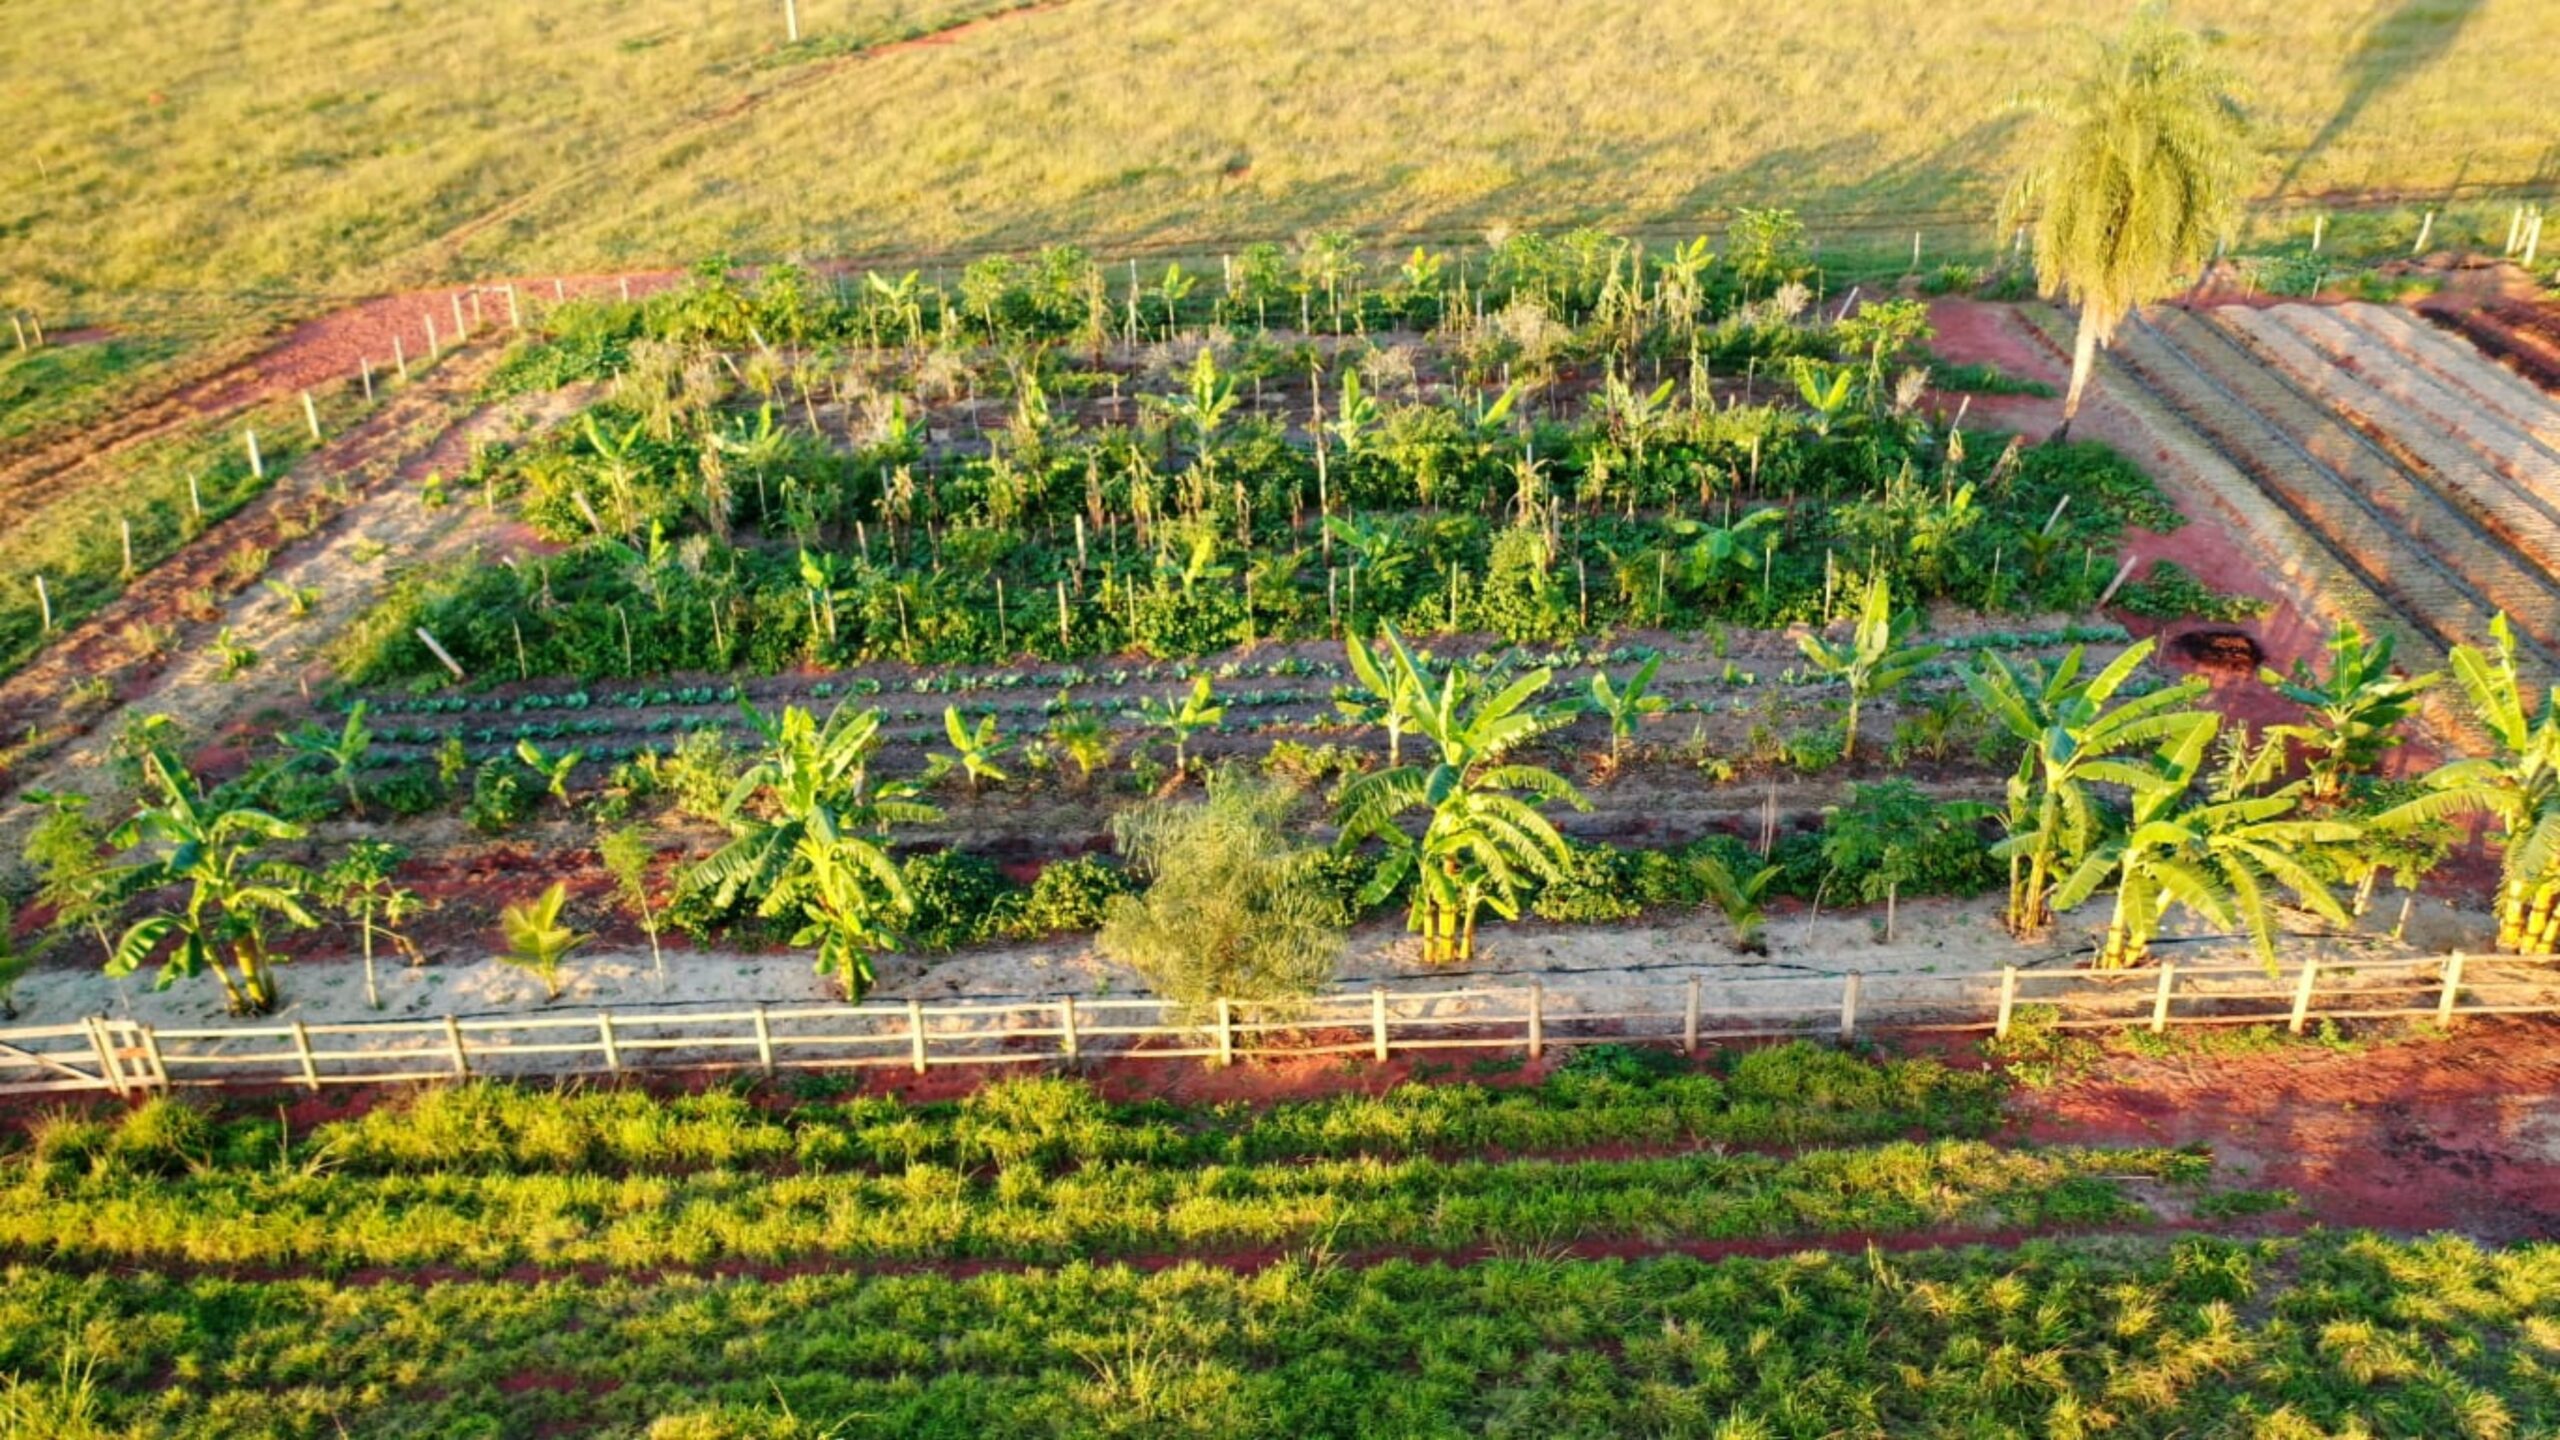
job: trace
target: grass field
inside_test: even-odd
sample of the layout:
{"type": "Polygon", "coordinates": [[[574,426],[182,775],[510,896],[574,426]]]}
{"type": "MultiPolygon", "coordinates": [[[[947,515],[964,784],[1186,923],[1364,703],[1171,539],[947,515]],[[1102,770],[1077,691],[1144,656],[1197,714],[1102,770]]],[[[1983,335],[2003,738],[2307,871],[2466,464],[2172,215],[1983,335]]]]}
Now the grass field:
{"type": "MultiPolygon", "coordinates": [[[[184,312],[316,308],[326,294],[457,275],[680,263],[699,256],[919,252],[1084,240],[1099,248],[1229,241],[1339,224],[1373,237],[1591,222],[1678,229],[1731,204],[1780,203],[1880,234],[1926,228],[1937,245],[1980,244],[1989,203],[2017,153],[2024,121],[2004,102],[2059,77],[2123,6],[2080,0],[1995,12],[1883,0],[1810,8],[1591,0],[1465,7],[1204,0],[802,0],[803,44],[784,47],[779,4],[588,0],[532,8],[475,1],[427,15],[366,0],[228,0],[176,8],[117,3],[8,7],[0,63],[18,154],[0,203],[0,305],[128,324],[184,312]],[[998,24],[865,58],[864,49],[992,14],[998,24]]],[[[2216,27],[2254,105],[2266,154],[2261,193],[2540,185],[2560,174],[2546,106],[2560,75],[2560,13],[2534,0],[2238,0],[2189,17],[2216,27]]]]}

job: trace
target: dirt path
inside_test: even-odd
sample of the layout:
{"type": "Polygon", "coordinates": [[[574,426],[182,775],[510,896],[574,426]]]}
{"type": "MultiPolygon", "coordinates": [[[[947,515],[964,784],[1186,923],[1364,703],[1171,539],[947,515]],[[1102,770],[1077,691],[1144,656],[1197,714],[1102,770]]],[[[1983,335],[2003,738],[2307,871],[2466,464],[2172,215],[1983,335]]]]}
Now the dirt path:
{"type": "Polygon", "coordinates": [[[2173,1060],[2112,1059],[2103,1074],[2022,1096],[2017,1105],[2024,1137],[2054,1143],[2207,1145],[2237,1183],[2297,1191],[2308,1215],[2327,1223],[2404,1231],[2454,1229],[2492,1242],[2560,1238],[2560,1023],[2537,1021],[2468,1022],[2449,1039],[2348,1052],[2297,1045],[2251,1057],[2211,1056],[2173,1060]]]}

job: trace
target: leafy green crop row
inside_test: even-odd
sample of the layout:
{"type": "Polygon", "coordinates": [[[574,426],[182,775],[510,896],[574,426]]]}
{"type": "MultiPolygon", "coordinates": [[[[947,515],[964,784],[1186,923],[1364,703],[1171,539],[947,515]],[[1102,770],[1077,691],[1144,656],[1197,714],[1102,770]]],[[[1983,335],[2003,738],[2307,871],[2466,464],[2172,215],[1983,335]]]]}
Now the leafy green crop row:
{"type": "Polygon", "coordinates": [[[1344,1268],[1312,1252],[1246,1274],[1188,1265],[1157,1273],[1079,1264],[1048,1272],[986,1274],[367,1285],[11,1270],[0,1281],[0,1368],[22,1377],[4,1404],[28,1434],[161,1440],[578,1434],[663,1440],[815,1440],[821,1436],[1539,1437],[1543,1439],[2102,1436],[2510,1440],[2560,1428],[2560,1246],[2488,1253],[2467,1243],[2314,1233],[2299,1240],[2033,1243],[2015,1251],[1573,1262],[1527,1252],[1461,1267],[1403,1262],[1344,1268]]]}

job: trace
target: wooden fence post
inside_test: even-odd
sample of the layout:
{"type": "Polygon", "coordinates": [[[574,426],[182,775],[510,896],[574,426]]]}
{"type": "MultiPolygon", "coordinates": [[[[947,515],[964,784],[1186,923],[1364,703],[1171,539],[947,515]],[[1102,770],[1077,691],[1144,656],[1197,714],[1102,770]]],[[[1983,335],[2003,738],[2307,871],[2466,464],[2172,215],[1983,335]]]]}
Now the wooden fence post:
{"type": "Polygon", "coordinates": [[[314,400],[310,391],[306,389],[301,393],[302,405],[305,413],[307,426],[314,441],[319,441],[323,438],[314,400]]]}
{"type": "Polygon", "coordinates": [[[2455,951],[2446,961],[2443,972],[2443,984],[2438,1007],[2438,1023],[2441,1028],[2449,1028],[2455,1018],[2464,960],[2463,952],[2455,951]]]}
{"type": "Polygon", "coordinates": [[[911,1061],[913,1072],[918,1075],[926,1074],[929,1067],[926,1034],[920,999],[911,998],[906,1002],[911,1045],[911,1061]]]}
{"type": "Polygon", "coordinates": [[[1844,976],[1839,1028],[1839,1038],[1844,1043],[1854,1039],[1862,984],[1862,972],[1852,970],[1844,976]]]}
{"type": "Polygon", "coordinates": [[[153,1027],[147,1024],[137,1023],[133,1026],[149,1065],[151,1085],[164,1094],[168,1093],[171,1088],[170,1077],[153,1027]]]}
{"type": "Polygon", "coordinates": [[[2167,1027],[2174,985],[2175,963],[2170,960],[2163,960],[2159,969],[2159,979],[2153,1007],[2150,1028],[2153,1033],[2163,1033],[2167,1027]]]}
{"type": "Polygon", "coordinates": [[[444,1028],[454,1075],[458,1078],[466,1078],[471,1074],[464,1042],[457,1018],[449,1014],[444,1017],[444,1028]]]}
{"type": "Polygon", "coordinates": [[[612,1017],[609,1010],[600,1010],[598,1016],[600,1042],[609,1070],[618,1072],[621,1067],[621,1060],[612,1017]]]}
{"type": "Polygon", "coordinates": [[[127,1095],[127,1086],[114,1053],[112,1042],[107,1038],[104,1021],[98,1016],[84,1017],[83,1026],[99,1065],[101,1079],[112,1092],[120,1097],[127,1095]]]}
{"type": "Polygon", "coordinates": [[[2018,971],[2015,965],[2005,965],[2002,969],[1995,1028],[1995,1038],[2005,1038],[2011,1029],[2017,991],[2018,971]]]}
{"type": "Polygon", "coordinates": [[[753,1011],[753,1024],[760,1068],[765,1076],[770,1077],[776,1072],[769,1021],[764,1003],[758,1002],[753,1011]]]}
{"type": "Polygon", "coordinates": [[[1217,1063],[1222,1067],[1232,1065],[1234,1058],[1233,1014],[1231,1001],[1227,997],[1221,996],[1214,1001],[1217,1037],[1217,1063]]]}
{"type": "Polygon", "coordinates": [[[1386,991],[1382,985],[1373,985],[1371,992],[1371,1023],[1374,1061],[1384,1064],[1390,1057],[1389,1019],[1386,991]]]}
{"type": "Polygon", "coordinates": [[[1544,1048],[1544,995],[1542,983],[1533,981],[1529,987],[1528,1037],[1528,1057],[1534,1061],[1542,1057],[1544,1048]]]}
{"type": "Polygon", "coordinates": [[[1702,982],[1698,976],[1692,975],[1687,982],[1684,1008],[1682,1048],[1684,1054],[1694,1055],[1697,1049],[1702,1005],[1702,982]]]}
{"type": "Polygon", "coordinates": [[[296,1053],[306,1086],[316,1092],[321,1086],[306,1023],[297,1017],[291,1024],[296,1053]]]}
{"type": "Polygon", "coordinates": [[[1071,1064],[1080,1058],[1080,1042],[1075,997],[1071,995],[1062,996],[1060,1004],[1060,1023],[1063,1058],[1071,1064]]]}
{"type": "Polygon", "coordinates": [[[2303,1031],[2308,1016],[2317,974],[2318,963],[2315,957],[2305,957],[2293,1002],[2288,1028],[2290,1034],[2300,1035],[2303,1031]]]}

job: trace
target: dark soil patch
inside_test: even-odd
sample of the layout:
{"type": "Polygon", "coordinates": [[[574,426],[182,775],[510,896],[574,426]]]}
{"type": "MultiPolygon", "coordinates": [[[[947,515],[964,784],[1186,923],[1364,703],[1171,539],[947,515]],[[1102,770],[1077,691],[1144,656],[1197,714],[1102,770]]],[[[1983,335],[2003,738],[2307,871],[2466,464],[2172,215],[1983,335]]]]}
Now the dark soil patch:
{"type": "Polygon", "coordinates": [[[2197,628],[2180,632],[2170,641],[2169,649],[2194,669],[2213,675],[2240,677],[2254,676],[2264,657],[2256,641],[2245,632],[2234,628],[2197,628]]]}

